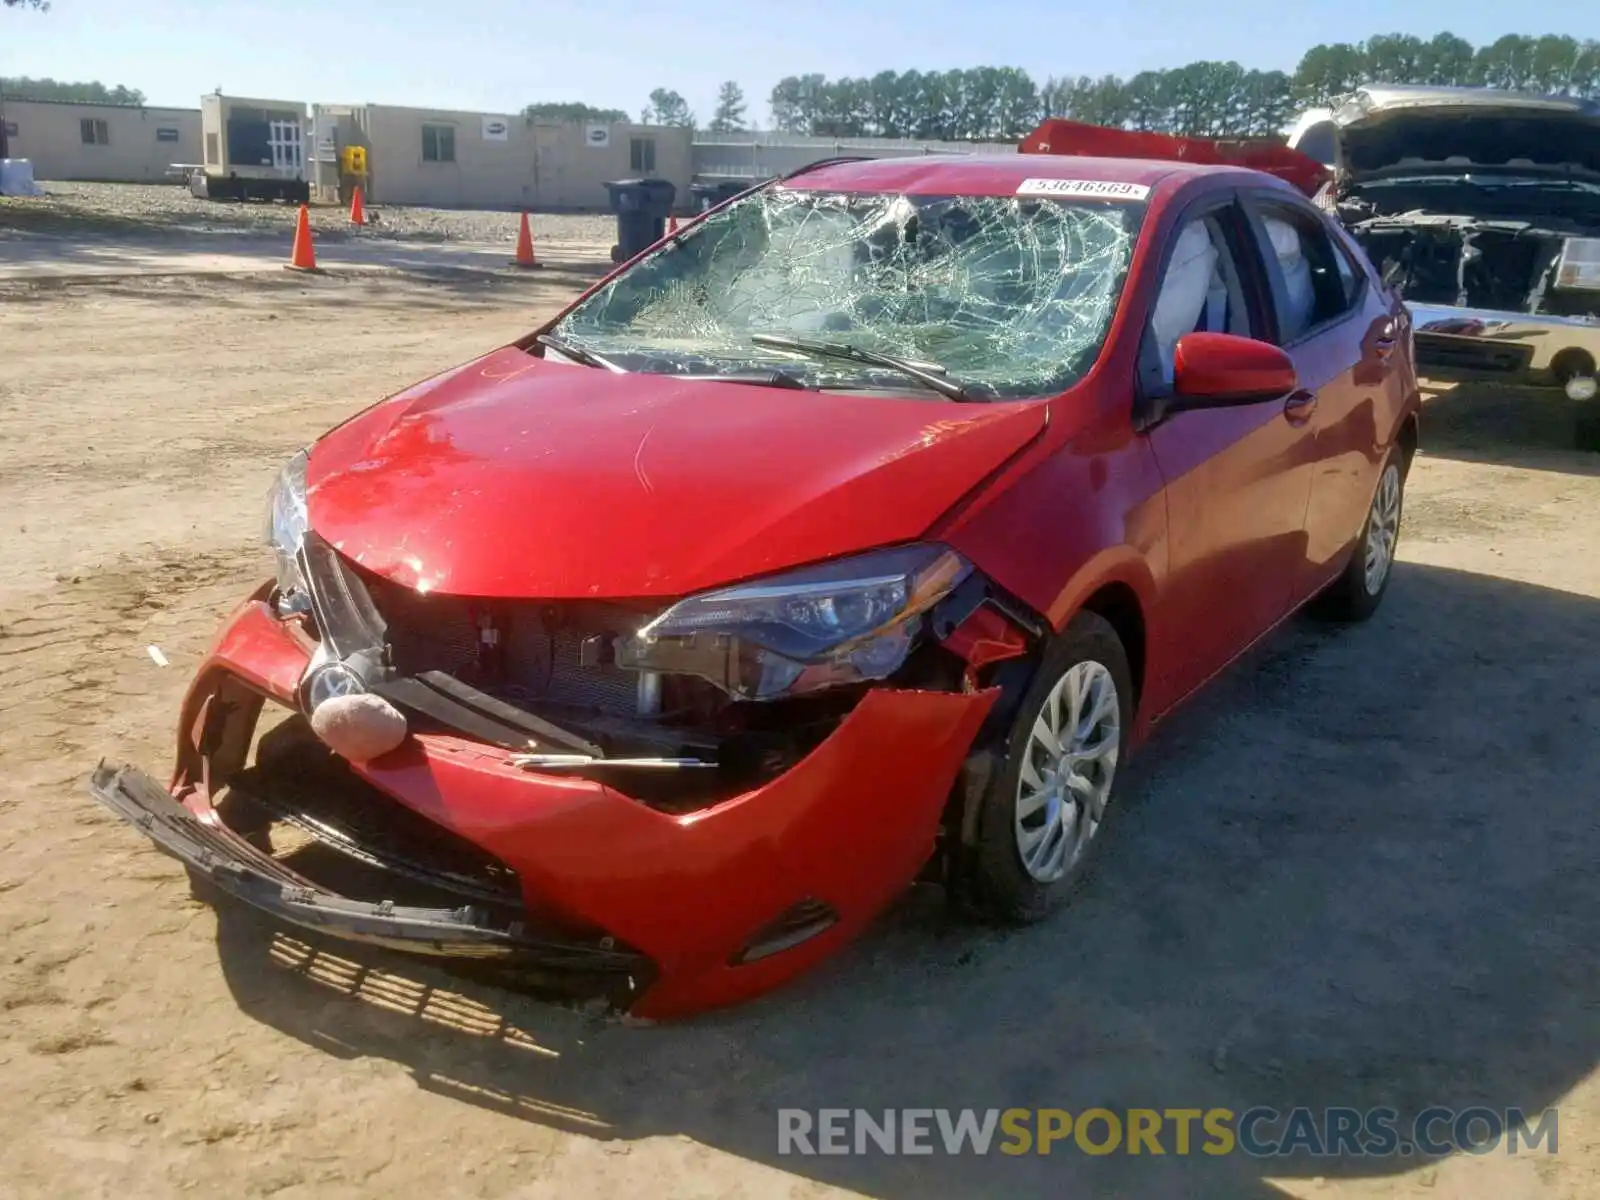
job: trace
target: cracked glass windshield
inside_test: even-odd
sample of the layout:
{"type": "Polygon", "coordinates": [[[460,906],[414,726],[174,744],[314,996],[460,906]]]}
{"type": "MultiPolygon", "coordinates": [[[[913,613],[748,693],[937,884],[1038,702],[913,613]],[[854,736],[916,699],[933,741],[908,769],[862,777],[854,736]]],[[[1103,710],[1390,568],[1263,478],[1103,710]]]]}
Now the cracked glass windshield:
{"type": "Polygon", "coordinates": [[[784,335],[887,355],[931,369],[975,399],[1013,399],[1061,391],[1088,370],[1098,355],[1124,282],[1144,205],[1010,196],[939,196],[817,192],[773,187],[740,200],[705,219],[585,301],[550,331],[557,338],[627,371],[704,375],[778,370],[813,387],[918,388],[905,375],[874,365],[754,344],[751,338],[784,335]]]}

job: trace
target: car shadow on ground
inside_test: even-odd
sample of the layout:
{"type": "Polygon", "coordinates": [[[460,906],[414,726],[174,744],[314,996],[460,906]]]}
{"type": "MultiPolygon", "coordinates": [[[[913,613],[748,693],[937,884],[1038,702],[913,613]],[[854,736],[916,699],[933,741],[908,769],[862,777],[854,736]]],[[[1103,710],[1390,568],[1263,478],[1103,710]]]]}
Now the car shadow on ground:
{"type": "Polygon", "coordinates": [[[1599,828],[1593,818],[1600,704],[1600,601],[1463,572],[1401,563],[1380,615],[1357,630],[1294,622],[1173,721],[1129,770],[1124,804],[1096,872],[1072,907],[1030,930],[1000,932],[949,923],[935,897],[914,897],[836,963],[759,1003],[673,1026],[638,1029],[600,1021],[384,953],[315,945],[226,907],[219,928],[220,963],[245,1012],[328,1053],[382,1057],[407,1066],[420,1087],[528,1120],[614,1139],[670,1134],[873,1196],[894,1198],[1037,1194],[1267,1198],[1270,1178],[1383,1176],[1422,1165],[1416,1157],[1262,1158],[1178,1154],[1169,1128],[1163,1157],[1086,1154],[1067,1142],[1048,1155],[780,1157],[779,1108],[1109,1108],[1394,1107],[1405,1122],[1426,1106],[1545,1109],[1590,1072],[1600,1054],[1599,828]]]}
{"type": "Polygon", "coordinates": [[[1579,405],[1554,388],[1511,387],[1498,384],[1431,384],[1424,390],[1425,404],[1422,419],[1422,447],[1429,456],[1473,462],[1492,463],[1586,475],[1600,474],[1600,453],[1575,451],[1574,442],[1579,405]]]}

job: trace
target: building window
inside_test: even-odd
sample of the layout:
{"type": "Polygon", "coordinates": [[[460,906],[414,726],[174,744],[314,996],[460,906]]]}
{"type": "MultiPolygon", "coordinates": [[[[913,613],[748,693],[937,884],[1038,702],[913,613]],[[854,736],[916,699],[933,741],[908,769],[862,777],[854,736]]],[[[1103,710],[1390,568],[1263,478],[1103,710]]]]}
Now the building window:
{"type": "Polygon", "coordinates": [[[630,169],[635,172],[646,173],[653,173],[656,169],[655,142],[653,138],[632,138],[630,142],[630,169]]]}
{"type": "Polygon", "coordinates": [[[106,119],[84,118],[80,120],[81,142],[86,145],[109,145],[109,137],[106,119]]]}
{"type": "Polygon", "coordinates": [[[453,126],[437,125],[422,125],[422,158],[424,162],[452,163],[456,161],[455,148],[455,130],[453,126]]]}
{"type": "Polygon", "coordinates": [[[178,128],[172,127],[158,127],[156,131],[156,140],[159,142],[176,142],[180,141],[180,132],[178,128]]]}

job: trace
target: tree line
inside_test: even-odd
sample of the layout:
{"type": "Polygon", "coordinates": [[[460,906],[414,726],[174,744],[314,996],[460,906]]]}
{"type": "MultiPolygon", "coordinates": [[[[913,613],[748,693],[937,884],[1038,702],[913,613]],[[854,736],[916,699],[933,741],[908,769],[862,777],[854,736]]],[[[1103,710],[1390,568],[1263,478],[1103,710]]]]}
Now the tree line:
{"type": "Polygon", "coordinates": [[[1115,75],[1051,77],[1040,83],[1016,67],[988,67],[943,71],[884,71],[870,77],[830,79],[818,74],[785,77],[774,87],[769,100],[774,130],[796,134],[978,141],[1017,141],[1045,117],[1062,117],[1103,125],[1195,136],[1273,136],[1305,108],[1325,105],[1359,85],[1374,82],[1483,86],[1600,97],[1600,42],[1561,35],[1509,35],[1479,47],[1447,31],[1428,39],[1402,34],[1375,35],[1363,42],[1316,45],[1306,52],[1293,72],[1246,68],[1236,62],[1202,61],[1171,69],[1141,72],[1126,79],[1115,75]]]}
{"type": "Polygon", "coordinates": [[[78,82],[58,81],[50,78],[9,77],[0,79],[0,97],[23,100],[77,101],[142,107],[147,99],[142,91],[119,85],[110,88],[99,82],[78,82]]]}

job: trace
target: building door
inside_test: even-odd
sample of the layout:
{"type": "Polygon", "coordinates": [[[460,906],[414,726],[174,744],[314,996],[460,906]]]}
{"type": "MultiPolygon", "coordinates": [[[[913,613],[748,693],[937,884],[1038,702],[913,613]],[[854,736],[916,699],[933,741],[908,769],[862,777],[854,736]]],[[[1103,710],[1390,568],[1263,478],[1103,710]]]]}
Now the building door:
{"type": "Polygon", "coordinates": [[[268,142],[273,168],[276,173],[287,178],[301,178],[304,166],[302,129],[298,121],[275,120],[270,122],[268,142]]]}

